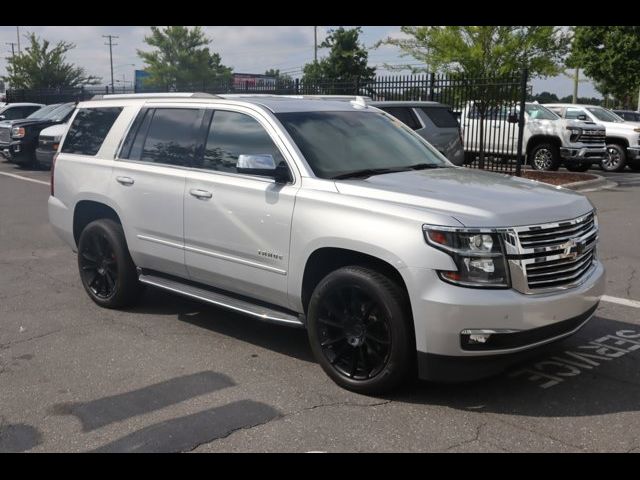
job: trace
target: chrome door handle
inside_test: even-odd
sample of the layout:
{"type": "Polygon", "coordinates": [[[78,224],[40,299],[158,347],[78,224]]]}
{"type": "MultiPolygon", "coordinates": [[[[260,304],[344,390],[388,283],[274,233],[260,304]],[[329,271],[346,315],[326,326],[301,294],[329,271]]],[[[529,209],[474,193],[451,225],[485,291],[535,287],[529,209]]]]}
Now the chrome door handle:
{"type": "Polygon", "coordinates": [[[118,176],[117,178],[116,176],[116,181],[121,184],[127,186],[133,185],[135,181],[134,180],[134,179],[129,177],[123,176],[118,176]]]}
{"type": "Polygon", "coordinates": [[[190,194],[195,197],[201,199],[208,199],[212,198],[212,193],[208,191],[200,189],[190,189],[190,194]]]}

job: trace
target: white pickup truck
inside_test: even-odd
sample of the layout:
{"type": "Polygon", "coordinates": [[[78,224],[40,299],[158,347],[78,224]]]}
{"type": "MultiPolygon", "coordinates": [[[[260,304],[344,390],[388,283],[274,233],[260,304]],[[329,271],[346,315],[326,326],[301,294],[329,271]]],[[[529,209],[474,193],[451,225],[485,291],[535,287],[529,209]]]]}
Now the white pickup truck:
{"type": "Polygon", "coordinates": [[[552,110],[564,119],[583,118],[587,119],[606,129],[606,145],[608,154],[601,162],[602,169],[606,171],[619,172],[624,170],[627,164],[634,171],[640,171],[640,123],[626,121],[611,111],[599,106],[578,104],[547,104],[547,108],[552,110]]]}
{"type": "MultiPolygon", "coordinates": [[[[523,152],[526,156],[526,162],[535,170],[557,170],[563,162],[569,171],[587,171],[593,163],[600,163],[607,155],[605,140],[605,129],[594,122],[564,119],[538,103],[525,103],[525,120],[523,136],[523,152]]],[[[464,139],[464,144],[466,152],[479,152],[482,137],[482,149],[487,157],[514,157],[517,152],[518,123],[519,106],[501,106],[489,108],[485,116],[482,135],[481,130],[480,112],[473,102],[469,102],[462,111],[461,117],[464,139]]]]}

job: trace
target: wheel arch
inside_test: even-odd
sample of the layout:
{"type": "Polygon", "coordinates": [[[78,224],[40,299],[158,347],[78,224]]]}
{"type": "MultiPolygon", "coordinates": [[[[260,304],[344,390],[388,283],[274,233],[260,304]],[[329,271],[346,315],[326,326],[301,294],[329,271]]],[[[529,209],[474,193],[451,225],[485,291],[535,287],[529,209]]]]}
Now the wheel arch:
{"type": "Polygon", "coordinates": [[[113,220],[122,225],[120,217],[114,208],[103,202],[94,200],[80,200],[75,204],[73,216],[73,236],[77,247],[81,232],[86,226],[93,221],[103,218],[107,218],[113,220]]]}
{"type": "Polygon", "coordinates": [[[629,143],[628,139],[622,137],[610,136],[607,135],[605,140],[607,145],[611,144],[615,144],[620,146],[626,149],[627,148],[629,147],[629,143]]]}
{"type": "Polygon", "coordinates": [[[537,146],[543,143],[549,142],[554,144],[558,148],[560,148],[562,143],[559,137],[552,135],[547,135],[540,134],[530,137],[526,146],[526,154],[529,155],[532,150],[537,146]]]}

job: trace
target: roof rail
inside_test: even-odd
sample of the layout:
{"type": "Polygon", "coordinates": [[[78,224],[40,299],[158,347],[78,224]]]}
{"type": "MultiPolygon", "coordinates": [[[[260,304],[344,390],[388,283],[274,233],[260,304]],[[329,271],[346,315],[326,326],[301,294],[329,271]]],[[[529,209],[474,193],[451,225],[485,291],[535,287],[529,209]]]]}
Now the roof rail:
{"type": "Polygon", "coordinates": [[[102,94],[93,96],[90,100],[95,100],[124,99],[133,99],[156,98],[221,98],[221,97],[207,93],[201,92],[160,92],[156,93],[144,93],[122,94],[102,94]]]}

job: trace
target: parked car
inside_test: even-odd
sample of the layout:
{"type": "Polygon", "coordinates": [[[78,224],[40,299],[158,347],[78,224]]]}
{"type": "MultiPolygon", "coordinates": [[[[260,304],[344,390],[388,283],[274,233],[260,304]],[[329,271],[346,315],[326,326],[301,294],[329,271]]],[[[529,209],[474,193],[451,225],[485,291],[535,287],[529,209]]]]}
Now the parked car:
{"type": "Polygon", "coordinates": [[[135,302],[145,284],[275,323],[306,328],[313,354],[326,373],[340,386],[366,394],[390,390],[407,379],[416,363],[420,378],[449,381],[484,377],[533,352],[537,347],[573,334],[591,318],[604,291],[604,270],[595,253],[598,236],[597,214],[586,196],[533,181],[454,166],[405,124],[363,103],[268,97],[224,99],[204,94],[108,95],[78,104],[52,167],[48,215],[55,231],[78,255],[79,276],[88,295],[99,307],[122,308],[135,302]]]}
{"type": "Polygon", "coordinates": [[[68,126],[68,123],[61,123],[46,128],[41,131],[39,136],[38,145],[35,151],[36,158],[39,166],[48,168],[52,166],[54,156],[57,152],[59,147],[60,141],[68,126]]]}
{"type": "Polygon", "coordinates": [[[626,110],[612,110],[613,112],[624,120],[627,121],[636,122],[640,122],[640,112],[636,111],[626,110]]]}
{"type": "Polygon", "coordinates": [[[44,106],[43,104],[29,103],[10,103],[0,107],[0,121],[7,120],[12,120],[26,118],[32,113],[36,111],[44,106]]]}
{"type": "MultiPolygon", "coordinates": [[[[581,120],[565,120],[540,104],[534,102],[525,104],[523,140],[523,152],[526,156],[526,162],[535,170],[557,170],[563,163],[568,170],[579,172],[588,170],[593,163],[600,163],[607,155],[605,143],[605,129],[592,122],[581,120]]],[[[489,109],[485,115],[483,134],[483,148],[485,153],[497,157],[507,156],[514,157],[517,152],[519,105],[503,105],[489,109]]],[[[469,102],[462,111],[465,150],[472,152],[480,152],[480,113],[474,102],[469,102]]]]}
{"type": "Polygon", "coordinates": [[[606,142],[609,155],[601,161],[601,168],[606,171],[622,171],[627,164],[632,170],[640,171],[640,125],[626,122],[610,111],[600,106],[575,104],[548,104],[547,107],[566,119],[584,118],[606,128],[606,142]]]}
{"type": "MultiPolygon", "coordinates": [[[[10,161],[12,161],[12,158],[10,154],[11,136],[11,129],[14,123],[24,118],[18,118],[16,119],[0,121],[0,154],[10,161]]],[[[25,118],[31,121],[36,119],[40,119],[45,117],[53,110],[62,104],[53,104],[42,107],[36,110],[25,118]]]]}
{"type": "Polygon", "coordinates": [[[464,163],[464,150],[459,122],[449,106],[437,102],[423,101],[372,101],[367,103],[393,116],[404,123],[430,143],[452,163],[459,166],[464,163]]]}
{"type": "Polygon", "coordinates": [[[56,107],[46,111],[42,116],[37,116],[11,122],[4,124],[0,124],[0,149],[5,150],[5,155],[13,162],[23,166],[40,167],[36,155],[36,150],[40,133],[43,129],[53,125],[67,122],[73,112],[76,103],[70,103],[58,104],[56,107]]]}

